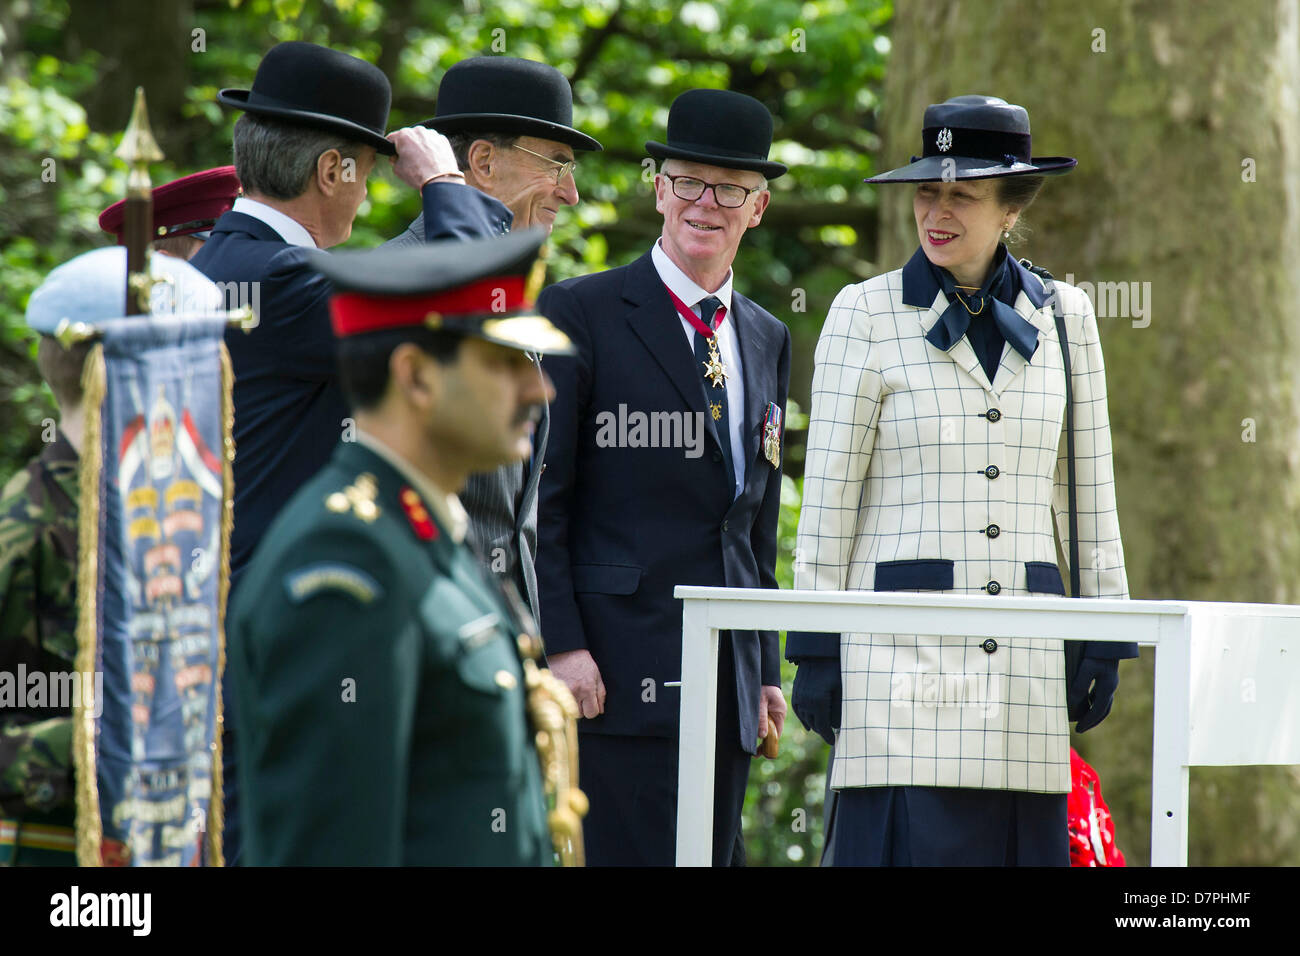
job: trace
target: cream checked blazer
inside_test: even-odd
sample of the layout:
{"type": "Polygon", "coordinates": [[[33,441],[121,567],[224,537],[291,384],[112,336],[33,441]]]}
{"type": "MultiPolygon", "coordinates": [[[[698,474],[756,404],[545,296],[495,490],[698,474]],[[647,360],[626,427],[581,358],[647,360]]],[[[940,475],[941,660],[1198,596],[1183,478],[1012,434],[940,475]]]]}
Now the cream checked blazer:
{"type": "MultiPolygon", "coordinates": [[[[1038,330],[1038,345],[1030,362],[1008,345],[991,384],[965,335],[947,354],[923,338],[948,304],[937,288],[929,305],[905,303],[903,269],[842,289],[829,311],[816,351],[803,503],[796,546],[796,589],[928,590],[991,595],[1064,594],[1053,538],[1053,510],[1068,552],[1064,374],[1050,297],[1039,277],[1021,268],[1022,289],[1014,310],[1038,330]]],[[[1071,788],[1062,641],[854,633],[841,635],[843,704],[832,775],[834,788],[893,785],[991,788],[1061,793],[1071,788]]],[[[1116,509],[1104,371],[1096,319],[1091,303],[1078,288],[1058,282],[1070,345],[1075,408],[1077,501],[1082,595],[1089,597],[1129,597],[1116,509]]]]}

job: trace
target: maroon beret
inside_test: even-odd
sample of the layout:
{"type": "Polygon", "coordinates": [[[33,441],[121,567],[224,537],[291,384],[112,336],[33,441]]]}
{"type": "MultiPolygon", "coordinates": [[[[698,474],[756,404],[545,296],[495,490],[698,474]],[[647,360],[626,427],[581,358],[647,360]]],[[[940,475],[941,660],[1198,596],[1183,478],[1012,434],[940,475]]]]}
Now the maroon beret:
{"type": "MultiPolygon", "coordinates": [[[[153,239],[187,235],[210,230],[216,219],[231,208],[241,188],[234,166],[224,166],[195,173],[157,187],[153,191],[153,216],[155,232],[153,239]]],[[[99,223],[103,230],[116,236],[118,244],[122,244],[125,200],[120,200],[101,212],[99,223]]]]}

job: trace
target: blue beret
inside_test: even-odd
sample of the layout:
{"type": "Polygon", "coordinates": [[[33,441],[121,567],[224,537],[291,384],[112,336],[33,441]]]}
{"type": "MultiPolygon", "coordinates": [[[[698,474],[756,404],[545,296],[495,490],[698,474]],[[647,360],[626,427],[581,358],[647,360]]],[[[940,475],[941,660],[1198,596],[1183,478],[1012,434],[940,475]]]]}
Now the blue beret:
{"type": "MultiPolygon", "coordinates": [[[[52,335],[62,319],[95,325],[123,317],[126,285],[126,248],[110,246],[82,254],[55,268],[32,294],[25,313],[28,326],[39,334],[52,335]]],[[[214,283],[185,260],[154,252],[150,258],[150,271],[157,277],[167,276],[172,282],[155,285],[151,301],[153,314],[180,314],[213,315],[222,310],[223,294],[214,283]]]]}

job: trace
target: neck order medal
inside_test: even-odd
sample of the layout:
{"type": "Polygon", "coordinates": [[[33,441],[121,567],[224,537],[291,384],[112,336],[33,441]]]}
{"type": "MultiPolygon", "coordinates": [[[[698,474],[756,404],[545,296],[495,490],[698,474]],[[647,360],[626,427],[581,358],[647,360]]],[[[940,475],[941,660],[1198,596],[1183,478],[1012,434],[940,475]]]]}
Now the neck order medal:
{"type": "Polygon", "coordinates": [[[702,363],[705,376],[713,387],[724,387],[725,380],[728,374],[725,369],[718,349],[716,335],[708,337],[709,352],[707,361],[702,363]]]}

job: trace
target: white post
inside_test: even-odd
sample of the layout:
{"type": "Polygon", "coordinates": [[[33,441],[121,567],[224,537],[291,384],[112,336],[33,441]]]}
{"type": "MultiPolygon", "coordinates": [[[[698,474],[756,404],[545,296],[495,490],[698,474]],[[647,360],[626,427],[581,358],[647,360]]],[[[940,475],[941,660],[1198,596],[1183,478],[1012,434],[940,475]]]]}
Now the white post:
{"type": "Polygon", "coordinates": [[[680,706],[676,862],[677,866],[711,866],[713,824],[719,631],[708,626],[709,601],[688,601],[683,602],[683,633],[680,706]]]}
{"type": "Polygon", "coordinates": [[[1188,848],[1190,673],[1193,615],[1189,607],[1177,622],[1163,616],[1159,622],[1159,639],[1156,647],[1153,728],[1151,866],[1186,866],[1188,848]]]}

